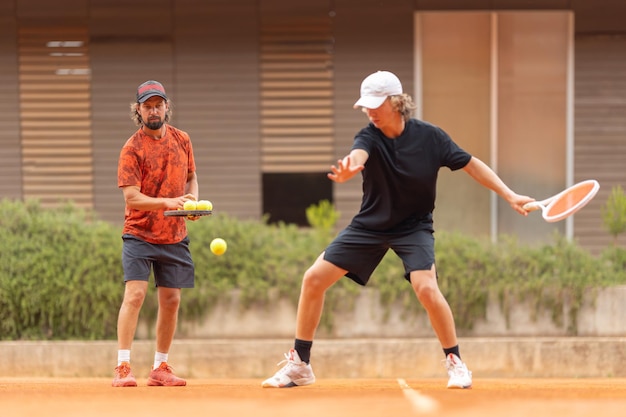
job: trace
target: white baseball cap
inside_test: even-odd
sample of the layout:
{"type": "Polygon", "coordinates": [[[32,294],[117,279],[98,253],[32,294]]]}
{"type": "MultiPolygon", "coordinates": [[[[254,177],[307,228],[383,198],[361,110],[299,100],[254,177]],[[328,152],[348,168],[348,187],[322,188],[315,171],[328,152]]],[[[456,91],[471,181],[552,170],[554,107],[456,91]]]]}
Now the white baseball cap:
{"type": "Polygon", "coordinates": [[[399,95],[403,93],[401,82],[396,75],[388,71],[377,71],[364,79],[361,85],[360,93],[361,97],[353,106],[355,108],[362,107],[370,109],[375,109],[381,106],[388,96],[399,95]]]}

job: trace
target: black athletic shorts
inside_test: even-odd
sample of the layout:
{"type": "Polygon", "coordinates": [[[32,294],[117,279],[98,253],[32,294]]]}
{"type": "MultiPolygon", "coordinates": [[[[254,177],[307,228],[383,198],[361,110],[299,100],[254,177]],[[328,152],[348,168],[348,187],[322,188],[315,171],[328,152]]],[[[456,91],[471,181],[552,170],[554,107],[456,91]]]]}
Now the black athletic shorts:
{"type": "Polygon", "coordinates": [[[151,244],[127,233],[122,236],[123,241],[122,262],[124,273],[124,281],[137,280],[148,281],[152,269],[154,273],[155,285],[168,288],[194,288],[195,270],[189,248],[189,240],[186,236],[181,242],[173,244],[151,244]]]}
{"type": "Polygon", "coordinates": [[[408,231],[391,233],[369,231],[349,226],[342,231],[338,235],[325,250],[324,259],[341,268],[347,270],[346,276],[361,285],[366,285],[371,275],[389,249],[393,250],[402,260],[405,271],[405,279],[409,280],[410,271],[425,270],[430,270],[435,262],[433,226],[424,225],[427,227],[418,227],[408,231]]]}

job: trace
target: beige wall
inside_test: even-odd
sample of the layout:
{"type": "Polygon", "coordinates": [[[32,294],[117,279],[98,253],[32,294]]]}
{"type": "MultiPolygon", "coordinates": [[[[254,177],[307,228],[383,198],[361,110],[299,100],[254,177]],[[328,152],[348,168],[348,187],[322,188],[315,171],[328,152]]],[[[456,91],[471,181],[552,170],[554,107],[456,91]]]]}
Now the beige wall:
{"type": "Polygon", "coordinates": [[[17,45],[17,24],[12,7],[13,2],[0,2],[0,98],[0,124],[2,128],[0,132],[0,179],[0,198],[18,199],[22,197],[21,152],[19,121],[19,95],[17,45]]]}
{"type": "MultiPolygon", "coordinates": [[[[420,103],[420,117],[441,127],[464,149],[488,164],[492,163],[490,130],[491,102],[490,88],[491,82],[491,14],[486,12],[429,12],[416,14],[416,51],[421,67],[415,69],[420,73],[421,85],[417,85],[415,93],[420,103]]],[[[437,228],[487,236],[490,234],[490,197],[488,192],[462,171],[452,172],[444,167],[440,172],[435,218],[437,228]]]]}
{"type": "MultiPolygon", "coordinates": [[[[572,168],[567,159],[573,145],[568,143],[568,128],[571,121],[567,110],[574,93],[568,82],[573,75],[570,46],[573,42],[571,12],[503,12],[498,14],[498,132],[498,170],[511,187],[519,192],[543,199],[555,194],[572,184],[569,175],[572,168]]],[[[498,203],[498,230],[503,233],[515,234],[528,241],[549,239],[555,230],[564,233],[566,222],[547,225],[536,212],[526,219],[511,211],[506,201],[498,203]]]]}
{"type": "MultiPolygon", "coordinates": [[[[572,39],[571,11],[476,12],[449,11],[445,12],[417,12],[415,52],[418,64],[416,68],[420,82],[416,89],[423,119],[438,125],[448,132],[459,145],[492,167],[513,190],[541,199],[557,193],[568,185],[568,154],[573,144],[567,145],[570,119],[567,110],[572,91],[568,82],[574,74],[570,59],[572,39]]],[[[548,226],[537,216],[523,217],[514,212],[504,200],[499,198],[492,204],[494,196],[464,174],[460,175],[442,169],[435,219],[439,228],[495,237],[500,233],[520,235],[522,240],[533,241],[550,238],[554,229],[565,232],[565,222],[548,226]]]]}

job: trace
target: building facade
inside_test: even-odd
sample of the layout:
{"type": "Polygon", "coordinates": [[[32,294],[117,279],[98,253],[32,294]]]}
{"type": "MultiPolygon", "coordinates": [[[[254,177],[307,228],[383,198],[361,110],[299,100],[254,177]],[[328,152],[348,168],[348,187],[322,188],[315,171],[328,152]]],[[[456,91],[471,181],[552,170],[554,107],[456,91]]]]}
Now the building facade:
{"type": "Polygon", "coordinates": [[[36,198],[49,207],[65,200],[96,210],[104,220],[122,223],[124,202],[116,183],[117,160],[121,146],[135,129],[128,114],[137,84],[156,78],[165,85],[174,107],[173,124],[190,133],[196,154],[202,198],[212,200],[215,210],[238,217],[302,223],[306,206],[329,198],[341,213],[340,227],[347,224],[360,205],[360,181],[337,185],[325,179],[330,165],[349,150],[354,135],[368,120],[353,107],[363,77],[381,68],[395,72],[418,104],[418,116],[442,127],[465,149],[490,164],[514,190],[542,199],[581,179],[595,178],[602,184],[598,196],[572,220],[546,225],[538,214],[525,219],[463,174],[442,170],[435,219],[437,230],[453,230],[496,238],[500,233],[513,234],[528,242],[548,240],[556,229],[597,253],[612,241],[602,224],[601,211],[613,186],[626,186],[626,6],[622,0],[549,0],[535,1],[493,0],[139,0],[132,2],[104,0],[0,0],[0,115],[3,127],[0,131],[0,198],[21,199],[36,198]]]}

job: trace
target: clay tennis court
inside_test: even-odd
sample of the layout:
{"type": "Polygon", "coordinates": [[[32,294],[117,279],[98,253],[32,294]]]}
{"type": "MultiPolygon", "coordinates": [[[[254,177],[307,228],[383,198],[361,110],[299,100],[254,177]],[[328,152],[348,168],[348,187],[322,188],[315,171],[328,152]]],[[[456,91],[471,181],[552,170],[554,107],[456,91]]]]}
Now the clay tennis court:
{"type": "Polygon", "coordinates": [[[7,417],[40,416],[56,417],[93,416],[197,416],[314,417],[355,416],[359,417],[433,415],[441,416],[526,417],[620,416],[626,413],[626,378],[586,379],[475,379],[473,390],[446,390],[446,379],[404,379],[408,387],[402,388],[398,379],[319,379],[315,385],[286,389],[262,389],[258,379],[190,379],[186,387],[147,387],[144,380],[138,378],[139,387],[133,388],[112,388],[108,378],[0,378],[0,393],[1,415],[7,417]],[[435,408],[423,407],[423,402],[435,408]]]}

